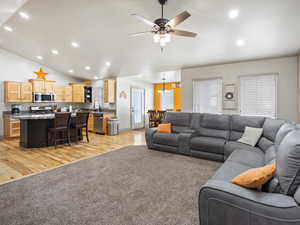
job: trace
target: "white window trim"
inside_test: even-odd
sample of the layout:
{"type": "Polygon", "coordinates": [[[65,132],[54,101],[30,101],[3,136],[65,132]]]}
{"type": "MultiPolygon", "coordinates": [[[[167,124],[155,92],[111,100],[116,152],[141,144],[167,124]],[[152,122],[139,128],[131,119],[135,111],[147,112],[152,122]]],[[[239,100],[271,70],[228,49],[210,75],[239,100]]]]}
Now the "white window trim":
{"type": "MultiPolygon", "coordinates": [[[[275,72],[271,72],[269,73],[255,74],[239,75],[238,78],[238,97],[239,114],[242,115],[241,102],[241,78],[254,77],[265,76],[270,75],[274,75],[275,79],[275,115],[274,119],[278,118],[278,87],[279,87],[278,83],[279,77],[279,73],[275,72]]],[[[243,116],[247,116],[245,113],[243,116]]],[[[248,116],[252,116],[254,115],[250,115],[248,116]]],[[[261,115],[263,116],[265,116],[266,115],[261,115]]],[[[261,116],[260,115],[256,115],[259,116],[261,116]]],[[[272,118],[271,116],[270,118],[272,118]]]]}

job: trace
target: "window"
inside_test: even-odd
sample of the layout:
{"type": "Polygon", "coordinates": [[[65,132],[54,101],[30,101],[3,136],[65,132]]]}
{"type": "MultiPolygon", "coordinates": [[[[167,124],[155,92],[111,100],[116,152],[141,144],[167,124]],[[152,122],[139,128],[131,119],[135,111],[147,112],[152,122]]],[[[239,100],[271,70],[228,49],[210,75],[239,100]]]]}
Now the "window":
{"type": "Polygon", "coordinates": [[[208,80],[195,80],[193,83],[193,110],[194,112],[207,113],[221,113],[222,109],[222,80],[220,79],[212,79],[208,80]]]}
{"type": "Polygon", "coordinates": [[[174,108],[174,90],[166,90],[168,91],[164,91],[160,93],[160,109],[163,110],[173,110],[174,108]]]}
{"type": "Polygon", "coordinates": [[[267,75],[245,76],[240,77],[240,93],[241,113],[242,115],[259,116],[264,116],[269,117],[276,118],[277,110],[277,75],[273,74],[267,75]]]}

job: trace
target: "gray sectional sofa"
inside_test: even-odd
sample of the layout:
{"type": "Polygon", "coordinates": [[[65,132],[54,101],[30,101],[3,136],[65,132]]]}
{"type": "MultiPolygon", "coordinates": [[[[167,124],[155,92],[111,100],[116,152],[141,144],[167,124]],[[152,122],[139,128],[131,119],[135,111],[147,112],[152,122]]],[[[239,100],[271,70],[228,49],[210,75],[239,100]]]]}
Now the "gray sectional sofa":
{"type": "Polygon", "coordinates": [[[294,225],[300,225],[300,130],[300,126],[286,121],[260,117],[248,117],[236,115],[218,115],[194,113],[167,113],[163,122],[172,124],[172,133],[158,133],[155,128],[148,128],[145,134],[148,148],[157,150],[220,161],[224,162],[216,173],[200,190],[199,198],[200,224],[205,225],[294,225]],[[271,164],[276,161],[277,169],[275,177],[265,185],[258,189],[247,189],[231,183],[231,179],[249,169],[271,164]],[[236,141],[242,136],[246,126],[251,127],[263,128],[263,133],[257,145],[253,147],[236,141]]]}

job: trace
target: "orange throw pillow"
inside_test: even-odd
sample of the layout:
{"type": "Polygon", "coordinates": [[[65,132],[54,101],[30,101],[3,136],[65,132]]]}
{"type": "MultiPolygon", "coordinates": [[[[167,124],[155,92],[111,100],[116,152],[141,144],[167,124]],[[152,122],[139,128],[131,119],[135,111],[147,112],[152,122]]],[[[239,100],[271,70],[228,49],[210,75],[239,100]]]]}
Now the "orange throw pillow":
{"type": "Polygon", "coordinates": [[[276,171],[276,163],[269,165],[263,167],[251,169],[237,176],[231,180],[231,183],[242,186],[242,187],[251,188],[256,188],[268,182],[274,175],[276,171]]]}
{"type": "Polygon", "coordinates": [[[171,123],[167,123],[169,124],[159,124],[158,128],[158,132],[161,133],[171,133],[171,123]]]}

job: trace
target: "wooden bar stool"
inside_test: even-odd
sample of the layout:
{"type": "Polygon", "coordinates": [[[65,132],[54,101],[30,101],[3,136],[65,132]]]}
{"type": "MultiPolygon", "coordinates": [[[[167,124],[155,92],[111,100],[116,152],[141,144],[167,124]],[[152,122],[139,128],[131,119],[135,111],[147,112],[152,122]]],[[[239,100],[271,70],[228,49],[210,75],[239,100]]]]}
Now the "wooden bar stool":
{"type": "Polygon", "coordinates": [[[82,133],[82,129],[85,128],[85,135],[88,143],[89,141],[89,137],[88,126],[89,112],[77,112],[75,123],[73,126],[74,126],[76,134],[75,133],[76,142],[78,142],[78,134],[81,130],[82,133]]]}
{"type": "Polygon", "coordinates": [[[154,110],[148,110],[149,120],[149,128],[156,127],[158,123],[157,114],[158,113],[154,110]]]}
{"type": "Polygon", "coordinates": [[[55,148],[56,148],[58,142],[66,141],[69,145],[71,144],[70,137],[70,127],[71,113],[55,113],[55,115],[53,127],[48,128],[48,147],[53,139],[55,148]]]}

